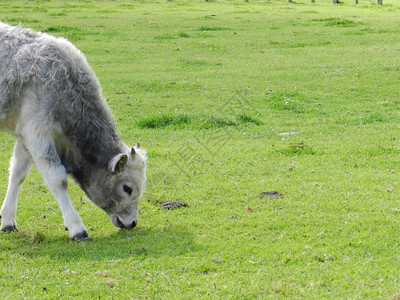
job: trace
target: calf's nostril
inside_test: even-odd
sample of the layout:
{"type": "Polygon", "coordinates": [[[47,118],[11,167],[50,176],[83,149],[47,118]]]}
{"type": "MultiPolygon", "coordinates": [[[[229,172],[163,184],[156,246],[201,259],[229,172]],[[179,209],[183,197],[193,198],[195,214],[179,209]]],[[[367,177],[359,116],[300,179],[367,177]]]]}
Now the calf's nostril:
{"type": "Polygon", "coordinates": [[[136,227],[137,223],[136,221],[133,221],[129,228],[131,229],[135,227],[136,227]]]}

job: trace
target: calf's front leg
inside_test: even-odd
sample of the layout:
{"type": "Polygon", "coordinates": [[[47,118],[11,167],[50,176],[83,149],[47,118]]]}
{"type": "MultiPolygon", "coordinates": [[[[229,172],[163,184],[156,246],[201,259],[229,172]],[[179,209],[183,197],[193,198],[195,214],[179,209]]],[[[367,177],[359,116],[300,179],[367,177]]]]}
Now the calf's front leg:
{"type": "Polygon", "coordinates": [[[64,221],[64,226],[68,229],[70,237],[74,240],[81,241],[89,237],[87,230],[80,217],[73,206],[68,195],[68,186],[67,173],[65,168],[62,164],[53,141],[50,136],[39,137],[31,135],[32,136],[25,136],[24,142],[38,170],[41,174],[51,192],[55,197],[61,210],[64,221]]]}
{"type": "Polygon", "coordinates": [[[20,140],[18,140],[15,145],[14,149],[13,156],[10,163],[10,173],[8,187],[5,199],[2,205],[0,214],[2,219],[1,222],[1,231],[6,232],[18,231],[17,226],[16,220],[17,204],[17,200],[20,187],[27,175],[28,175],[31,168],[31,163],[29,155],[24,148],[20,140]]]}
{"type": "Polygon", "coordinates": [[[87,230],[80,217],[74,208],[69,198],[67,189],[68,187],[67,174],[64,166],[60,164],[54,164],[46,159],[41,158],[37,161],[36,165],[46,182],[50,190],[55,197],[61,210],[64,221],[64,225],[69,232],[71,238],[78,241],[81,241],[89,237],[87,230]]]}

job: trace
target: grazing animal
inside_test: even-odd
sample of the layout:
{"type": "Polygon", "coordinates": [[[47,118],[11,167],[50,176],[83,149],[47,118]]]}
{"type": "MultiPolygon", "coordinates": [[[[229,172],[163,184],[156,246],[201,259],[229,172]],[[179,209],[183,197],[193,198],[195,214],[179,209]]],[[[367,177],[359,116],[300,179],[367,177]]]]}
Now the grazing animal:
{"type": "Polygon", "coordinates": [[[86,60],[84,55],[65,39],[55,37],[18,26],[14,27],[0,22],[0,128],[13,134],[17,139],[10,165],[10,172],[8,188],[1,210],[1,231],[6,232],[17,231],[16,217],[18,192],[33,163],[41,174],[57,201],[62,213],[64,224],[73,240],[85,240],[88,236],[87,230],[80,217],[72,205],[67,191],[68,185],[67,174],[71,174],[92,202],[104,210],[109,216],[114,225],[121,228],[132,228],[136,226],[138,214],[138,203],[145,189],[146,177],[146,155],[138,143],[134,148],[127,147],[121,140],[107,106],[101,95],[101,90],[98,80],[86,60]]]}

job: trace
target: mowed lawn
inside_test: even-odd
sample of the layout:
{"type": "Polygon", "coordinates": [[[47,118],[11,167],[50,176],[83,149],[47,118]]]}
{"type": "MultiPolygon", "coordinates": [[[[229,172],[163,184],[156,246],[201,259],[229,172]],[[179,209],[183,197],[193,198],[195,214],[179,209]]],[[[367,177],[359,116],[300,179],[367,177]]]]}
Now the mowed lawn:
{"type": "MultiPolygon", "coordinates": [[[[26,180],[19,198],[18,233],[0,234],[0,297],[4,299],[66,299],[70,298],[95,299],[262,299],[271,298],[340,299],[400,299],[400,174],[400,2],[385,0],[382,7],[360,0],[358,5],[349,0],[337,5],[328,0],[312,2],[307,0],[227,1],[0,1],[0,21],[19,24],[69,39],[84,53],[98,77],[123,139],[129,145],[139,142],[148,152],[148,186],[139,208],[141,212],[137,229],[121,230],[114,227],[104,212],[92,205],[74,182],[70,181],[70,195],[93,240],[79,243],[68,240],[58,206],[35,169],[26,180]],[[188,206],[167,210],[159,205],[167,201],[184,201],[188,206]]],[[[4,198],[7,186],[8,164],[15,139],[3,132],[0,136],[0,197],[4,198]]]]}

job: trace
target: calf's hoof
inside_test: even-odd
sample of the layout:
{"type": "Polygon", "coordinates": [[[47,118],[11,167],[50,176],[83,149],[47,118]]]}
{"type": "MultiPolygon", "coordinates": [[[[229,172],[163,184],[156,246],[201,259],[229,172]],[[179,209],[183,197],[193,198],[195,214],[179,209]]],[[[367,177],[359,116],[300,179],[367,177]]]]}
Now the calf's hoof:
{"type": "Polygon", "coordinates": [[[17,225],[9,225],[11,226],[7,226],[1,229],[2,232],[10,233],[13,232],[18,232],[18,230],[16,226],[17,225]]]}
{"type": "Polygon", "coordinates": [[[71,236],[72,240],[76,241],[81,242],[81,241],[90,240],[90,238],[87,232],[85,230],[84,232],[76,234],[76,235],[72,237],[71,236]]]}

